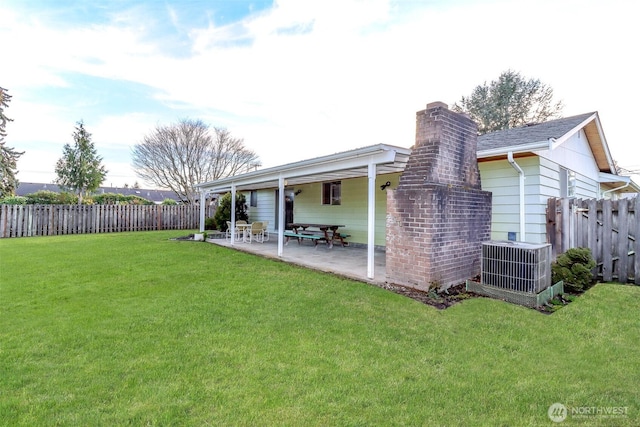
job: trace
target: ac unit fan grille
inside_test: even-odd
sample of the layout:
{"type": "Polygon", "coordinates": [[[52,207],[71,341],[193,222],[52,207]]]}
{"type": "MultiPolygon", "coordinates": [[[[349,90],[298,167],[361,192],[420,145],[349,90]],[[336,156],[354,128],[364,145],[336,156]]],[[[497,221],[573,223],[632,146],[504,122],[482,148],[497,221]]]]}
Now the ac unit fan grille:
{"type": "Polygon", "coordinates": [[[547,244],[543,245],[538,245],[516,242],[483,242],[481,277],[482,283],[488,285],[519,292],[532,293],[538,293],[551,285],[550,265],[551,251],[551,246],[547,244]]]}

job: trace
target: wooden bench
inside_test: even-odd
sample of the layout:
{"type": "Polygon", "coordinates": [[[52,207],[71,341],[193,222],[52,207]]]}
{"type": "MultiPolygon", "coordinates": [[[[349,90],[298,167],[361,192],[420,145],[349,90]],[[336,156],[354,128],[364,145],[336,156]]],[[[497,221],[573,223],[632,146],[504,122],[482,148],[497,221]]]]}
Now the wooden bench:
{"type": "Polygon", "coordinates": [[[314,246],[317,246],[318,240],[326,241],[324,235],[313,234],[307,233],[296,233],[292,231],[286,231],[282,234],[286,237],[285,245],[288,244],[290,238],[296,238],[299,244],[301,244],[302,239],[309,239],[314,241],[314,246]]]}

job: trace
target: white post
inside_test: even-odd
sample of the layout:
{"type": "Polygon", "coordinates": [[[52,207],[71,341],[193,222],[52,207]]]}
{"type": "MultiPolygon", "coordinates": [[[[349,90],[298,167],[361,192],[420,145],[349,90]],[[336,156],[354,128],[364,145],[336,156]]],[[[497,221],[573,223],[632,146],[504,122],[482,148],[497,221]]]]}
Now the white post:
{"type": "Polygon", "coordinates": [[[236,188],[235,184],[231,184],[231,211],[230,215],[231,219],[231,225],[230,244],[233,246],[235,243],[235,238],[236,220],[235,216],[236,208],[236,188]]]}
{"type": "Polygon", "coordinates": [[[368,215],[367,219],[368,239],[367,250],[368,248],[367,259],[367,277],[370,279],[374,279],[375,251],[375,212],[376,166],[372,161],[368,166],[368,215]]]}
{"type": "Polygon", "coordinates": [[[278,196],[279,196],[277,202],[276,202],[279,215],[278,216],[278,256],[283,257],[284,236],[285,220],[285,215],[284,202],[285,198],[284,191],[284,177],[281,175],[278,180],[278,189],[279,187],[278,196]]]}
{"type": "Polygon", "coordinates": [[[200,210],[199,225],[199,229],[201,233],[205,231],[205,217],[206,205],[205,207],[206,199],[206,194],[203,189],[202,191],[201,189],[200,198],[200,210]]]}

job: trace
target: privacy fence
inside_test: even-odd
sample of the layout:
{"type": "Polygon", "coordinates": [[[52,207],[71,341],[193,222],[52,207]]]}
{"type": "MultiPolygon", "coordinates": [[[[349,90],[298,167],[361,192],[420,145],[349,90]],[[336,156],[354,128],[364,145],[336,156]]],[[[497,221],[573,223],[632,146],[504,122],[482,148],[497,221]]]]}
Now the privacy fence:
{"type": "MultiPolygon", "coordinates": [[[[199,205],[193,205],[42,205],[0,205],[0,238],[76,234],[103,233],[134,231],[195,229],[199,227],[199,205]]],[[[213,216],[214,210],[211,206],[205,216],[213,216]]]]}
{"type": "Polygon", "coordinates": [[[640,196],[630,199],[613,200],[549,199],[547,209],[547,239],[552,245],[553,257],[575,247],[588,247],[597,263],[595,274],[598,279],[605,281],[631,282],[640,285],[640,196]]]}

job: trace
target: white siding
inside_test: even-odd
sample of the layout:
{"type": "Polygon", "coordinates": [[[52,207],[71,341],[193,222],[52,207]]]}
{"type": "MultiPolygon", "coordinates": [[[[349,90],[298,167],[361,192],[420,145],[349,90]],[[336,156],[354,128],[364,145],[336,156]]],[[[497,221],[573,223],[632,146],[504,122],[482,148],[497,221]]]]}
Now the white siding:
{"type": "MultiPolygon", "coordinates": [[[[257,193],[257,206],[248,206],[249,222],[257,221],[268,221],[268,232],[274,232],[276,224],[275,223],[275,189],[268,189],[266,190],[259,190],[257,193]]],[[[249,203],[249,191],[245,195],[247,199],[249,203]]]]}
{"type": "Polygon", "coordinates": [[[597,182],[599,171],[586,137],[585,132],[581,130],[553,150],[543,150],[535,153],[539,156],[552,162],[575,172],[586,178],[597,182]]]}
{"type": "MultiPolygon", "coordinates": [[[[561,165],[547,158],[534,156],[515,159],[525,173],[525,225],[526,241],[532,243],[546,243],[546,210],[547,200],[552,197],[560,197],[560,175],[561,165]]],[[[519,179],[518,174],[511,166],[507,160],[479,162],[483,190],[492,191],[492,239],[499,240],[506,240],[509,232],[515,232],[519,241],[519,179]]],[[[598,185],[596,181],[576,171],[576,177],[575,196],[581,198],[592,198],[597,197],[598,185]]]]}
{"type": "MultiPolygon", "coordinates": [[[[521,240],[520,231],[520,210],[519,173],[505,160],[479,162],[483,190],[492,192],[492,229],[491,238],[495,240],[507,240],[509,232],[515,232],[517,240],[521,240]]],[[[540,191],[541,187],[550,185],[547,179],[539,175],[540,165],[536,156],[521,158],[515,158],[516,162],[523,170],[525,174],[525,238],[527,242],[538,243],[546,241],[546,199],[541,196],[540,191]]]]}
{"type": "MultiPolygon", "coordinates": [[[[296,186],[296,190],[301,189],[302,193],[294,198],[294,222],[320,223],[331,223],[345,225],[340,231],[352,235],[347,240],[351,242],[367,244],[367,210],[368,178],[354,178],[341,181],[341,205],[322,205],[322,183],[317,183],[300,186],[296,186]]],[[[380,190],[380,186],[387,181],[391,182],[391,188],[396,188],[399,180],[399,174],[391,174],[376,176],[375,205],[375,245],[383,247],[386,243],[386,191],[380,190]]]]}

